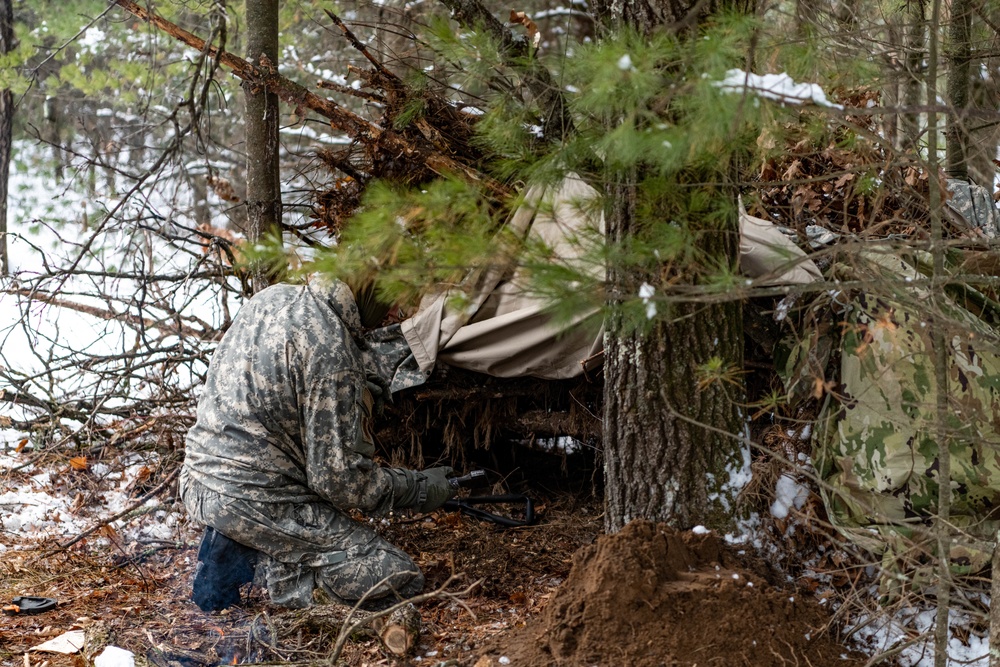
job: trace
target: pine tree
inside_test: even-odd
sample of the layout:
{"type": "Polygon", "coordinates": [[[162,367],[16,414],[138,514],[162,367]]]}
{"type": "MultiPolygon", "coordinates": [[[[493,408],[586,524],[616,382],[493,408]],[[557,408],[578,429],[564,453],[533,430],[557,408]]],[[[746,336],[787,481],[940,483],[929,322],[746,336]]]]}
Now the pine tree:
{"type": "MultiPolygon", "coordinates": [[[[698,371],[714,365],[718,370],[742,368],[742,317],[739,301],[676,304],[648,330],[623,328],[619,311],[612,307],[605,347],[604,447],[606,494],[605,526],[615,532],[635,517],[661,521],[683,529],[700,523],[722,528],[730,519],[710,497],[723,498],[730,468],[740,463],[741,389],[738,379],[699,382],[698,371]]],[[[665,215],[685,215],[683,224],[696,246],[701,261],[720,267],[734,265],[737,250],[736,190],[725,182],[733,175],[724,168],[683,170],[670,190],[652,195],[651,207],[665,215]]],[[[643,37],[659,29],[674,32],[681,41],[691,42],[698,37],[697,25],[711,16],[701,2],[629,0],[596,3],[596,15],[610,20],[614,30],[634,29],[643,37]]],[[[608,238],[612,244],[626,244],[643,229],[637,203],[647,197],[634,183],[642,178],[637,167],[613,175],[613,197],[608,218],[608,238]]],[[[608,273],[611,298],[638,293],[642,286],[658,284],[657,267],[644,271],[611,266],[608,273]]],[[[696,266],[681,267],[682,279],[696,285],[707,278],[696,266]]],[[[746,11],[745,3],[732,2],[722,9],[746,11]]]]}

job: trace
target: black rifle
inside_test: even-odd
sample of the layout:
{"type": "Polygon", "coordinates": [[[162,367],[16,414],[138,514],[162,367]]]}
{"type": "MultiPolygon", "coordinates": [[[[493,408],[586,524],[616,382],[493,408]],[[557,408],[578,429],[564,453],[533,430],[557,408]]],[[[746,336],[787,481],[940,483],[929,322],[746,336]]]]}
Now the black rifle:
{"type": "MultiPolygon", "coordinates": [[[[535,520],[533,501],[527,496],[522,494],[503,494],[494,495],[473,496],[449,500],[444,505],[445,509],[459,512],[475,518],[495,523],[505,527],[518,527],[532,524],[535,520]],[[524,519],[515,519],[484,510],[478,505],[499,505],[502,504],[523,504],[524,510],[524,519]]],[[[485,471],[475,470],[464,476],[450,478],[449,482],[454,489],[467,488],[479,488],[490,485],[489,478],[485,471]]]]}

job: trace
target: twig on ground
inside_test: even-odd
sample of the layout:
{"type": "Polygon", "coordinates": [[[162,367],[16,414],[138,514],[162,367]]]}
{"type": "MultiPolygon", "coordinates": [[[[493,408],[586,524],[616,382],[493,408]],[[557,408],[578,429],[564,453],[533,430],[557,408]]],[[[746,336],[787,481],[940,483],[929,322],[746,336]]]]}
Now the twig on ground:
{"type": "Polygon", "coordinates": [[[145,502],[159,494],[171,484],[180,472],[180,466],[178,466],[165,478],[163,482],[118,513],[102,520],[87,530],[81,533],[67,542],[56,547],[43,555],[43,557],[48,557],[59,551],[64,550],[77,543],[107,525],[127,515],[144,504],[145,502]]]}
{"type": "Polygon", "coordinates": [[[368,598],[371,593],[387,583],[392,577],[387,577],[379,582],[360,599],[351,610],[344,622],[333,651],[328,660],[328,664],[335,665],[347,640],[363,626],[379,618],[387,616],[409,604],[418,604],[432,599],[445,598],[457,599],[470,594],[474,589],[482,583],[481,579],[474,582],[461,591],[451,592],[447,590],[450,585],[464,576],[460,573],[450,575],[448,579],[438,588],[433,591],[404,600],[384,610],[365,615],[365,617],[351,624],[351,618],[368,598]]]}

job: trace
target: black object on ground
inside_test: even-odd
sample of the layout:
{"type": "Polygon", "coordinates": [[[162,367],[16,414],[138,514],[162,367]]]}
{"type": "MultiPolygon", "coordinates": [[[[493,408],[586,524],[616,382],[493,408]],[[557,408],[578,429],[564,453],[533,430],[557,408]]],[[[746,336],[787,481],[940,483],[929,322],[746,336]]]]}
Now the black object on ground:
{"type": "Polygon", "coordinates": [[[469,473],[460,477],[452,477],[448,479],[450,486],[455,489],[464,488],[477,488],[487,486],[491,483],[485,470],[474,470],[469,473]]]}
{"type": "Polygon", "coordinates": [[[535,520],[533,501],[527,496],[519,494],[507,494],[503,495],[479,496],[448,500],[444,505],[445,510],[458,511],[469,516],[486,521],[492,522],[505,527],[517,527],[531,525],[535,520]],[[478,505],[507,505],[514,504],[523,505],[523,519],[516,519],[481,509],[478,505]]]}
{"type": "Polygon", "coordinates": [[[20,596],[12,598],[10,605],[5,605],[2,609],[3,613],[10,615],[31,615],[44,613],[52,610],[56,608],[58,604],[56,600],[51,598],[32,596],[20,596]]]}

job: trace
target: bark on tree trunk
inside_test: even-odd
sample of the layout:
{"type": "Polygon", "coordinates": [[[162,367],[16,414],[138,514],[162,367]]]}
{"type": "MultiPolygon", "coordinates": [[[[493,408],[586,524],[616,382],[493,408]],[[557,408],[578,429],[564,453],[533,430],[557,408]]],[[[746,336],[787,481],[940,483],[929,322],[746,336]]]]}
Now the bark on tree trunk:
{"type": "Polygon", "coordinates": [[[951,112],[948,117],[946,133],[946,173],[952,178],[967,180],[969,175],[968,156],[969,130],[964,113],[969,107],[969,95],[971,79],[971,27],[972,3],[968,0],[953,0],[951,7],[951,19],[947,54],[949,68],[947,90],[951,112]]]}
{"type": "MultiPolygon", "coordinates": [[[[252,244],[269,235],[280,234],[280,224],[282,211],[280,181],[278,133],[279,111],[277,95],[262,88],[244,83],[246,103],[247,169],[247,237],[252,244]]],[[[278,60],[278,0],[246,0],[247,42],[247,61],[266,70],[275,70],[278,60]]],[[[271,283],[265,266],[256,266],[252,272],[252,288],[256,293],[271,283]]]]}
{"type": "MultiPolygon", "coordinates": [[[[977,118],[972,124],[969,135],[969,176],[972,181],[992,191],[997,170],[995,162],[1000,141],[1000,124],[991,119],[977,118]]],[[[989,55],[982,58],[979,62],[983,74],[972,76],[971,104],[976,110],[996,109],[1000,108],[1000,57],[989,55]]],[[[981,49],[992,54],[1000,53],[1000,33],[994,28],[1000,28],[1000,12],[997,7],[980,5],[974,9],[978,16],[972,21],[975,29],[986,34],[981,49]],[[985,22],[986,28],[980,27],[985,22]]],[[[977,70],[977,63],[973,63],[973,73],[977,70]]],[[[978,42],[980,38],[978,34],[973,38],[978,42]]]]}
{"type": "Polygon", "coordinates": [[[904,149],[916,151],[920,138],[920,114],[913,110],[920,106],[922,101],[923,75],[922,71],[926,45],[926,0],[910,0],[907,7],[906,48],[904,66],[904,112],[900,118],[900,139],[904,149]]]}
{"type": "MultiPolygon", "coordinates": [[[[605,342],[604,449],[606,493],[605,529],[613,533],[635,518],[644,518],[687,529],[698,523],[722,529],[732,518],[724,487],[728,479],[727,468],[742,461],[740,442],[734,437],[743,430],[739,406],[742,391],[724,383],[714,383],[699,391],[697,369],[714,356],[741,369],[743,344],[741,308],[735,303],[722,305],[676,306],[670,318],[656,322],[649,332],[624,333],[617,313],[609,318],[605,342]]],[[[710,12],[724,7],[748,12],[754,3],[685,1],[600,0],[594,8],[598,17],[616,17],[645,32],[665,25],[677,31],[687,31],[710,12]]],[[[634,174],[616,176],[617,183],[607,220],[608,242],[621,243],[636,232],[634,174]]],[[[699,241],[707,255],[730,265],[737,251],[735,214],[725,229],[704,228],[699,241]]],[[[610,265],[608,276],[612,297],[636,296],[639,285],[650,276],[640,276],[610,265]]],[[[725,187],[716,189],[712,196],[736,196],[725,187]]]]}
{"type": "MultiPolygon", "coordinates": [[[[741,309],[738,302],[719,305],[674,305],[669,318],[660,320],[647,332],[622,333],[619,316],[611,316],[605,341],[604,454],[606,488],[605,529],[614,533],[635,518],[643,518],[686,529],[699,524],[720,528],[730,525],[733,498],[726,493],[727,470],[738,469],[742,463],[741,446],[733,436],[743,430],[739,407],[743,390],[720,381],[699,389],[698,369],[716,356],[738,368],[742,368],[743,335],[741,309]]],[[[632,233],[634,195],[629,186],[619,186],[608,221],[609,239],[616,243],[632,233]]],[[[627,274],[609,266],[609,280],[615,293],[634,296],[646,277],[627,274]]],[[[717,247],[707,249],[716,257],[732,257],[735,251],[735,219],[729,234],[722,229],[704,236],[717,247]]]]}
{"type": "MultiPolygon", "coordinates": [[[[11,150],[14,107],[12,91],[7,88],[0,93],[0,275],[6,275],[10,272],[7,237],[7,221],[9,166],[11,150]]],[[[12,0],[0,0],[0,52],[7,53],[15,48],[13,28],[13,11],[12,0]]]]}
{"type": "Polygon", "coordinates": [[[627,25],[641,32],[647,33],[656,29],[666,28],[676,31],[695,26],[705,17],[715,12],[726,10],[746,13],[752,11],[756,4],[756,0],[594,0],[594,16],[602,23],[613,28],[618,26],[627,25]]]}

